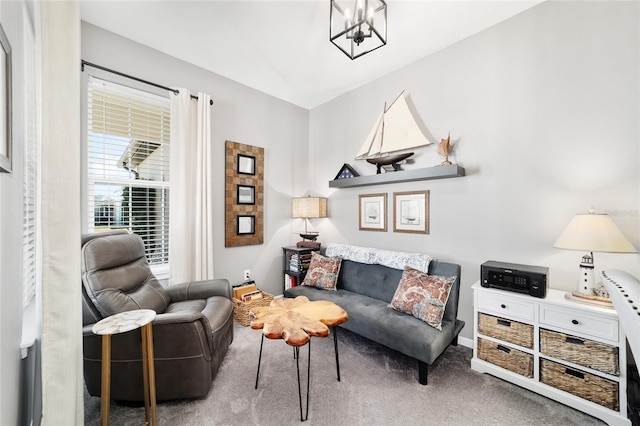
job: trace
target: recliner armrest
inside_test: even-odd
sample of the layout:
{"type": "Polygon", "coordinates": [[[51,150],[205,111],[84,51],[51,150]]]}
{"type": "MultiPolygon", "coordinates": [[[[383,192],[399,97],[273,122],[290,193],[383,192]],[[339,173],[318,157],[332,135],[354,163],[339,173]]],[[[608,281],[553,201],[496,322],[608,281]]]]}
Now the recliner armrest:
{"type": "MultiPolygon", "coordinates": [[[[167,313],[157,314],[152,323],[153,326],[160,326],[166,324],[188,323],[200,320],[204,318],[206,319],[204,314],[199,311],[195,311],[191,312],[185,312],[167,313]]],[[[92,327],[96,324],[89,324],[82,327],[83,336],[93,335],[92,327]]]]}
{"type": "Polygon", "coordinates": [[[166,290],[169,294],[172,302],[199,299],[206,299],[215,296],[220,296],[228,298],[230,300],[232,299],[232,295],[230,283],[227,279],[214,279],[212,280],[208,280],[189,282],[167,287],[166,290]]]}

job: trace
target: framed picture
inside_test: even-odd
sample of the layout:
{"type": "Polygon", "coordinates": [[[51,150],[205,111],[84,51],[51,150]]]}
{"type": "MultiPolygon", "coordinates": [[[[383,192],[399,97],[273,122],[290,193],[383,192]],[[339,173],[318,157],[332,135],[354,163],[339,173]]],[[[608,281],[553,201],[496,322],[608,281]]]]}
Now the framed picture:
{"type": "Polygon", "coordinates": [[[245,155],[241,154],[237,154],[237,173],[242,174],[255,175],[255,168],[256,160],[254,156],[245,155]]]}
{"type": "Polygon", "coordinates": [[[255,204],[255,186],[247,185],[237,185],[237,204],[246,204],[251,205],[255,204]]]}
{"type": "Polygon", "coordinates": [[[376,231],[387,231],[387,220],[386,216],[387,206],[387,193],[381,193],[379,194],[375,194],[359,195],[359,230],[376,231]]]}
{"type": "Polygon", "coordinates": [[[411,192],[399,192],[393,194],[394,198],[394,232],[416,233],[425,234],[429,234],[429,191],[413,191],[411,192]]]}
{"type": "Polygon", "coordinates": [[[12,97],[11,93],[12,79],[11,71],[12,67],[11,62],[11,48],[7,37],[1,25],[0,26],[0,127],[0,172],[8,173],[12,173],[12,136],[11,123],[12,119],[11,102],[12,97]]]}
{"type": "Polygon", "coordinates": [[[251,215],[238,215],[237,218],[237,235],[254,234],[255,232],[255,216],[251,215]]]}

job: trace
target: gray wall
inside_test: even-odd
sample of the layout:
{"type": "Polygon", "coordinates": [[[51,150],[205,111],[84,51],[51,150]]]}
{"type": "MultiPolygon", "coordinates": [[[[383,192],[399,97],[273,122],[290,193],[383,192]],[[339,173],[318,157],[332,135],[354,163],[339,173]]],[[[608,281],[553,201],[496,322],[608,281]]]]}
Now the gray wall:
{"type": "MultiPolygon", "coordinates": [[[[578,266],[583,253],[556,249],[551,246],[575,213],[585,213],[591,205],[599,212],[608,212],[636,248],[640,248],[639,27],[639,6],[637,2],[546,2],[489,29],[310,111],[310,182],[318,192],[329,197],[330,219],[320,223],[321,240],[425,253],[462,265],[461,318],[468,322],[461,335],[472,337],[472,284],[479,279],[480,265],[490,259],[550,267],[550,287],[572,291],[576,287],[578,266]],[[450,131],[455,150],[454,161],[466,168],[467,177],[346,189],[329,189],[327,184],[345,162],[352,164],[361,175],[375,173],[374,166],[353,159],[386,100],[391,101],[404,89],[428,133],[437,141],[450,131]],[[358,194],[387,192],[391,205],[393,191],[430,190],[430,235],[369,232],[358,231],[358,194]]],[[[595,253],[596,269],[619,268],[638,275],[640,271],[639,255],[595,253]]],[[[442,160],[433,146],[417,151],[414,164],[405,168],[421,168],[439,164],[442,160]]]]}
{"type": "Polygon", "coordinates": [[[215,273],[217,277],[228,278],[232,283],[242,281],[243,269],[251,269],[253,277],[262,290],[281,295],[283,284],[281,260],[282,254],[281,247],[295,243],[300,238],[293,233],[296,223],[291,217],[291,196],[304,196],[309,189],[306,179],[306,163],[308,156],[308,111],[192,65],[83,22],[82,27],[82,59],[138,77],[171,87],[185,87],[194,92],[204,92],[210,94],[214,101],[212,121],[215,171],[215,179],[220,183],[215,186],[213,197],[218,206],[214,214],[215,273]],[[224,248],[224,150],[225,140],[263,147],[265,151],[265,180],[264,206],[265,216],[264,245],[224,248]]]}
{"type": "Polygon", "coordinates": [[[20,348],[23,318],[22,301],[22,236],[23,150],[22,142],[25,136],[25,111],[26,105],[24,93],[26,89],[25,56],[30,53],[25,47],[25,34],[29,32],[34,33],[26,3],[22,1],[15,2],[0,2],[0,20],[12,48],[13,76],[13,118],[12,122],[13,138],[13,174],[0,174],[0,378],[0,425],[17,425],[20,405],[19,400],[20,348]]]}

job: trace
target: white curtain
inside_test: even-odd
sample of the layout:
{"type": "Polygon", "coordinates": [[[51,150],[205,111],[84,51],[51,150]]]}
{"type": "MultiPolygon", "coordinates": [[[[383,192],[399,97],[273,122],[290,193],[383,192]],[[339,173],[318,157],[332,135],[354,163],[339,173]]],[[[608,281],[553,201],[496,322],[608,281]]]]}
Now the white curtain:
{"type": "Polygon", "coordinates": [[[170,184],[170,205],[169,246],[170,284],[177,284],[183,282],[210,279],[214,278],[213,263],[213,202],[212,198],[213,184],[212,150],[211,141],[211,118],[210,95],[198,93],[198,100],[193,100],[188,89],[179,89],[179,95],[171,94],[170,184]]]}
{"type": "Polygon", "coordinates": [[[80,212],[81,141],[80,120],[80,15],[78,2],[40,2],[41,11],[42,111],[42,157],[41,176],[42,266],[41,299],[38,308],[41,330],[42,425],[76,425],[84,423],[83,391],[82,336],[80,257],[81,217],[80,212]]]}

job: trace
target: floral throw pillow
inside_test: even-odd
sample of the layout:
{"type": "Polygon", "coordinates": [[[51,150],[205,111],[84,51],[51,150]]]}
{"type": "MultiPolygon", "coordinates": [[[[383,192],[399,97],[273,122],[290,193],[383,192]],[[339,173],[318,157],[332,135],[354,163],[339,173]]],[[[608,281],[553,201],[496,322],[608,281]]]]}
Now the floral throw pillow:
{"type": "Polygon", "coordinates": [[[393,298],[388,306],[393,309],[413,316],[425,322],[438,330],[442,331],[442,320],[444,313],[445,307],[449,297],[451,288],[457,277],[455,276],[432,276],[418,270],[409,267],[405,267],[400,282],[393,298]]]}
{"type": "Polygon", "coordinates": [[[337,257],[328,258],[312,251],[312,256],[308,270],[302,285],[311,286],[326,290],[336,291],[337,278],[341,267],[341,259],[337,257]]]}

